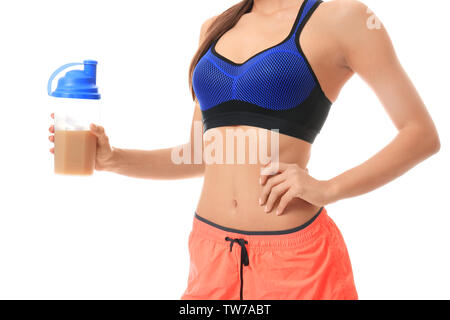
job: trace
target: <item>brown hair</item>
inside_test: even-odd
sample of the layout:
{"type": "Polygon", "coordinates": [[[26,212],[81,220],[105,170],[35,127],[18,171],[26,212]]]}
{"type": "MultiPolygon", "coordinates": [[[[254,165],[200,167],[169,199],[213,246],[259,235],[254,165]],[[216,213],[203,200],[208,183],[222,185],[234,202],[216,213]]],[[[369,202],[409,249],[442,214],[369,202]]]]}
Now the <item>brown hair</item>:
{"type": "Polygon", "coordinates": [[[215,18],[211,24],[206,31],[204,39],[200,45],[197,51],[194,55],[191,61],[189,69],[189,87],[194,101],[198,100],[193,89],[192,82],[193,72],[196,66],[200,59],[207,51],[210,45],[227,31],[233,27],[238,21],[242,15],[250,11],[253,5],[253,0],[243,0],[226,10],[215,18]]]}

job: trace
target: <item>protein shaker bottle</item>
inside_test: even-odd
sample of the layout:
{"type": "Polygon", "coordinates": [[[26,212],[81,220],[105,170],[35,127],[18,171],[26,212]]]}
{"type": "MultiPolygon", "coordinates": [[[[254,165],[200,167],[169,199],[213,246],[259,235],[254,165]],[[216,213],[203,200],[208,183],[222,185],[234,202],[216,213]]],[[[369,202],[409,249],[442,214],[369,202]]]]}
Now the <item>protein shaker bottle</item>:
{"type": "Polygon", "coordinates": [[[54,153],[54,171],[56,174],[71,175],[80,175],[85,176],[93,174],[95,163],[97,137],[91,133],[89,127],[90,123],[99,123],[100,117],[100,96],[96,82],[96,75],[97,61],[91,60],[86,60],[82,63],[70,63],[62,66],[55,71],[51,76],[48,82],[48,94],[52,97],[51,101],[55,116],[54,153]],[[59,78],[56,89],[52,92],[52,82],[63,70],[79,65],[84,65],[84,70],[71,70],[65,73],[64,77],[59,78]]]}

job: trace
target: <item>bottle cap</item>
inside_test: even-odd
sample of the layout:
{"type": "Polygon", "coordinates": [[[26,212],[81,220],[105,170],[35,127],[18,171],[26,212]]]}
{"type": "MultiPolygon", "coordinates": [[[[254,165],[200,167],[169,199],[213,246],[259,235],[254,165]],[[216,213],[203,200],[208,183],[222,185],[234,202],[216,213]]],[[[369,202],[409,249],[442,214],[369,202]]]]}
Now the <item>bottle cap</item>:
{"type": "Polygon", "coordinates": [[[96,83],[96,75],[97,61],[93,60],[86,60],[82,63],[70,63],[60,67],[50,77],[48,84],[48,94],[53,97],[87,99],[100,99],[100,95],[96,83]],[[51,87],[53,81],[56,76],[65,69],[77,65],[84,65],[84,70],[72,70],[67,72],[63,77],[59,78],[56,89],[52,92],[51,87]]]}

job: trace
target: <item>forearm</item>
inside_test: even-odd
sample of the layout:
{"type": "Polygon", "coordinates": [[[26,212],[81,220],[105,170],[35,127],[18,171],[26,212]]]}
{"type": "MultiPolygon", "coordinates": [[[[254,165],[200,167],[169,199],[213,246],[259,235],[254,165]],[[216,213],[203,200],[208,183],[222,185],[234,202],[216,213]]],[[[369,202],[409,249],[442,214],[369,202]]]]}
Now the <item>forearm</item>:
{"type": "Polygon", "coordinates": [[[330,189],[330,196],[329,203],[335,202],[339,200],[364,194],[384,185],[405,173],[417,164],[435,153],[439,150],[439,140],[433,135],[428,134],[431,131],[425,131],[411,126],[400,130],[396,137],[385,147],[372,157],[360,165],[353,168],[327,181],[330,189]]]}
{"type": "MultiPolygon", "coordinates": [[[[117,148],[113,147],[113,155],[104,170],[131,177],[147,179],[162,179],[166,180],[198,177],[203,175],[204,168],[204,164],[194,164],[194,161],[185,161],[186,163],[177,164],[178,161],[174,161],[173,154],[173,149],[180,148],[184,146],[187,151],[191,145],[187,144],[171,148],[153,150],[138,150],[117,148]]],[[[177,149],[175,153],[183,156],[183,152],[181,152],[177,149]]]]}

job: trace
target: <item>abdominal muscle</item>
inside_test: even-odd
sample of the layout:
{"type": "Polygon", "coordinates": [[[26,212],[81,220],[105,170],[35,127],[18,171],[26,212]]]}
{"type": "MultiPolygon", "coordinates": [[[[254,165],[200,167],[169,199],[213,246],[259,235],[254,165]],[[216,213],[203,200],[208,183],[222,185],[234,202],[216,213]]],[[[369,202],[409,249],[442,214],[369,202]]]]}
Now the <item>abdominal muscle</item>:
{"type": "MultiPolygon", "coordinates": [[[[299,226],[311,219],[318,211],[320,207],[311,204],[299,198],[293,199],[279,217],[275,213],[280,199],[277,199],[271,211],[267,213],[264,210],[265,205],[259,205],[259,199],[263,187],[259,181],[261,168],[266,162],[258,156],[256,162],[249,161],[250,143],[256,143],[256,150],[258,154],[263,142],[266,146],[265,154],[270,158],[274,156],[271,151],[271,134],[268,130],[245,126],[210,128],[205,135],[214,131],[224,137],[226,136],[225,130],[241,129],[245,131],[249,129],[254,130],[267,130],[267,139],[262,139],[256,134],[256,140],[245,138],[245,147],[237,151],[237,140],[234,141],[235,156],[233,162],[213,163],[205,162],[204,181],[200,199],[196,209],[198,215],[215,223],[225,227],[248,231],[264,231],[285,230],[299,226]],[[245,162],[238,163],[236,154],[240,151],[245,153],[245,162]]],[[[311,144],[299,139],[285,135],[278,134],[278,155],[280,162],[289,163],[295,163],[302,168],[306,168],[310,155],[311,144]]],[[[222,148],[223,159],[225,159],[226,144],[224,140],[222,148]]],[[[204,137],[203,141],[204,148],[215,139],[206,142],[204,137]]]]}

